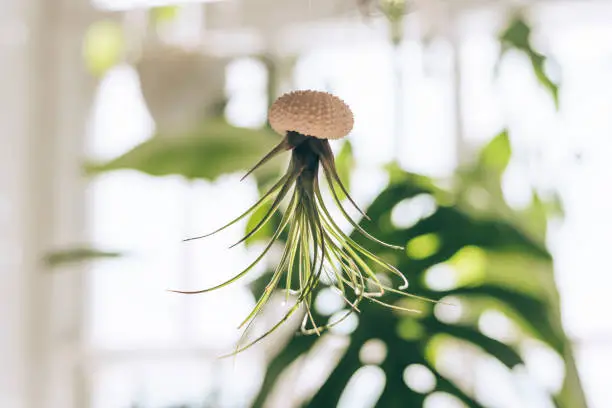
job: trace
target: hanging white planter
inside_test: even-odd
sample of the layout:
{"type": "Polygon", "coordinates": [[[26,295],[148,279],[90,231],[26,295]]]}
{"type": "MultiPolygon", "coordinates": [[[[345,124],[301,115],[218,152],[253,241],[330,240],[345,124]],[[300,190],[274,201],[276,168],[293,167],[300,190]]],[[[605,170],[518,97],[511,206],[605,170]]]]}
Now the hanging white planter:
{"type": "Polygon", "coordinates": [[[144,50],[140,59],[136,62],[135,67],[139,75],[143,96],[150,113],[155,121],[158,132],[162,134],[173,134],[190,130],[199,125],[206,116],[211,116],[215,110],[225,98],[225,70],[226,62],[216,57],[208,56],[196,51],[185,50],[179,47],[163,45],[157,45],[144,50]]]}

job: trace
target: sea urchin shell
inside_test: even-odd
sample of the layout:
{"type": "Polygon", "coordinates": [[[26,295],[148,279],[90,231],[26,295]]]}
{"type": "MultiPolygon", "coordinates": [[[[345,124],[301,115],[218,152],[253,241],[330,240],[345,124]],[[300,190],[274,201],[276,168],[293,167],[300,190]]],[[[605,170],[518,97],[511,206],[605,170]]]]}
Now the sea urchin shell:
{"type": "Polygon", "coordinates": [[[285,94],[276,100],[269,109],[269,122],[271,126],[277,133],[284,135],[289,131],[293,131],[303,135],[315,137],[321,139],[339,139],[345,137],[352,130],[354,122],[353,114],[347,104],[339,98],[331,94],[319,91],[306,90],[304,91],[296,91],[285,94]]]}

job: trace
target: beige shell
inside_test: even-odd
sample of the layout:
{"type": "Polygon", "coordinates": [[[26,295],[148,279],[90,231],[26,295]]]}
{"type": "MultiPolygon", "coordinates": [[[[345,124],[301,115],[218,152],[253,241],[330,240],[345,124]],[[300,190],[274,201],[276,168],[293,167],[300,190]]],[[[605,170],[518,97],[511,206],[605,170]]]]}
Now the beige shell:
{"type": "Polygon", "coordinates": [[[270,108],[268,116],[269,122],[272,128],[281,135],[285,135],[287,131],[294,131],[304,135],[324,139],[339,139],[344,137],[352,130],[354,122],[353,114],[347,104],[339,98],[326,92],[307,90],[301,90],[284,94],[275,101],[270,108]]]}

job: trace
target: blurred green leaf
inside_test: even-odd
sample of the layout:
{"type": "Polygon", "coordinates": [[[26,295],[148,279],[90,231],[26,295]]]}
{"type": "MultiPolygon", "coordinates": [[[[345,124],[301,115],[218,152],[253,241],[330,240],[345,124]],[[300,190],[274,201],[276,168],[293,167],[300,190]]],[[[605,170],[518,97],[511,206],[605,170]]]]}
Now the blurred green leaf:
{"type": "MultiPolygon", "coordinates": [[[[279,141],[279,137],[270,131],[249,129],[232,126],[220,120],[211,120],[204,123],[198,130],[178,135],[157,135],[107,163],[86,165],[86,170],[91,174],[124,169],[136,170],[153,176],[180,175],[188,179],[202,179],[213,180],[224,174],[247,170],[251,167],[279,141]]],[[[270,165],[265,166],[262,172],[270,172],[270,165]]]]}
{"type": "MultiPolygon", "coordinates": [[[[345,141],[335,159],[336,166],[340,179],[350,194],[350,177],[354,169],[355,165],[355,160],[353,155],[353,151],[351,143],[347,140],[345,141]]],[[[343,191],[339,190],[338,195],[340,199],[346,199],[345,195],[343,191]]]]}
{"type": "MultiPolygon", "coordinates": [[[[302,336],[292,339],[291,346],[283,350],[270,362],[264,375],[263,382],[261,389],[264,390],[271,391],[279,378],[288,366],[289,366],[299,357],[309,352],[314,343],[313,338],[309,336],[302,336]]],[[[250,408],[262,408],[265,404],[268,393],[266,392],[260,392],[256,397],[250,408]]]]}
{"type": "Polygon", "coordinates": [[[150,18],[154,24],[164,23],[166,22],[173,21],[178,15],[181,7],[177,5],[168,5],[162,6],[154,7],[150,9],[150,18]]]}
{"type": "Polygon", "coordinates": [[[85,34],[83,42],[83,56],[86,66],[91,73],[96,76],[102,76],[109,69],[113,67],[120,62],[123,57],[125,50],[125,35],[123,29],[120,24],[114,21],[106,20],[101,20],[90,25],[85,34]]]}
{"type": "Polygon", "coordinates": [[[408,2],[407,0],[378,0],[378,5],[380,9],[383,13],[391,22],[395,22],[401,20],[406,11],[406,7],[408,2]]]}
{"type": "Polygon", "coordinates": [[[426,333],[425,329],[421,323],[415,319],[404,319],[399,322],[397,329],[397,333],[399,337],[405,340],[410,341],[415,341],[423,338],[426,333]]]}
{"type": "MultiPolygon", "coordinates": [[[[403,374],[407,365],[420,364],[430,368],[438,383],[432,392],[446,392],[462,401],[470,407],[482,407],[475,397],[460,387],[461,379],[443,377],[429,361],[435,361],[427,353],[429,341],[441,335],[478,349],[510,368],[522,363],[522,357],[514,344],[506,344],[485,335],[477,329],[478,320],[484,310],[492,308],[500,311],[520,329],[520,335],[540,340],[557,352],[567,350],[569,342],[562,329],[550,255],[546,250],[544,243],[524,233],[512,217],[496,216],[494,212],[484,217],[473,209],[467,210],[453,203],[452,194],[444,191],[428,178],[404,172],[397,166],[389,166],[391,182],[366,211],[374,223],[362,220],[363,227],[383,241],[408,245],[405,253],[388,251],[353,232],[352,238],[369,250],[386,259],[393,259],[392,263],[407,276],[410,283],[409,292],[435,300],[453,297],[461,301],[461,324],[448,322],[438,316],[448,305],[435,305],[436,313],[411,314],[390,312],[376,304],[363,302],[359,305],[358,326],[349,336],[350,345],[324,384],[303,407],[336,406],[345,387],[362,365],[360,352],[367,341],[376,338],[385,344],[388,356],[380,365],[386,376],[386,383],[377,405],[387,408],[422,407],[428,394],[414,391],[404,383],[403,374]],[[408,228],[399,228],[391,222],[391,214],[400,202],[425,193],[440,199],[435,213],[408,228]],[[424,277],[434,266],[447,264],[459,288],[433,290],[424,277]]],[[[510,160],[511,151],[507,132],[503,131],[484,148],[470,177],[456,179],[464,189],[472,185],[485,185],[500,190],[500,176],[510,160]]],[[[315,336],[297,338],[273,358],[255,407],[262,406],[287,363],[305,355],[320,340],[315,336]]],[[[406,299],[388,292],[384,298],[388,302],[405,305],[406,299]]],[[[326,319],[315,308],[312,312],[316,321],[326,319]]],[[[576,381],[567,384],[576,393],[581,387],[576,381]]],[[[565,355],[570,375],[573,362],[571,355],[565,355]]],[[[584,407],[571,400],[572,405],[560,404],[565,408],[584,407]]]]}
{"type": "Polygon", "coordinates": [[[441,244],[440,241],[440,237],[436,234],[431,233],[427,234],[421,235],[410,240],[406,246],[406,252],[409,257],[419,260],[427,258],[435,254],[439,249],[441,244]]]}
{"type": "Polygon", "coordinates": [[[407,10],[408,0],[378,0],[378,8],[388,20],[391,38],[391,42],[396,45],[400,43],[403,37],[404,28],[402,23],[407,10]]]}
{"type": "Polygon", "coordinates": [[[479,155],[479,161],[480,165],[500,175],[504,172],[510,160],[512,152],[508,132],[507,130],[503,130],[490,141],[481,151],[479,155]]]}
{"type": "Polygon", "coordinates": [[[473,398],[471,397],[458,387],[452,382],[440,376],[437,376],[437,380],[438,384],[437,389],[438,391],[447,393],[457,398],[462,402],[469,408],[484,408],[484,406],[479,403],[473,398]]]}
{"type": "MultiPolygon", "coordinates": [[[[278,224],[282,220],[280,215],[277,211],[271,220],[263,225],[257,232],[244,241],[247,246],[260,241],[269,239],[274,233],[278,224]]],[[[269,211],[272,205],[272,200],[264,203],[252,214],[248,220],[246,228],[247,233],[253,230],[269,211]]]]}
{"type": "Polygon", "coordinates": [[[553,98],[555,105],[558,110],[559,104],[559,87],[547,74],[545,68],[547,61],[547,57],[535,50],[532,44],[531,38],[532,32],[531,28],[527,23],[522,15],[516,14],[510,21],[507,27],[500,33],[499,38],[502,45],[502,55],[510,49],[515,49],[524,53],[530,60],[534,74],[538,80],[549,92],[553,98]]]}
{"type": "Polygon", "coordinates": [[[517,211],[509,206],[501,186],[501,178],[509,163],[512,153],[508,130],[503,130],[497,135],[481,150],[475,163],[466,166],[458,171],[455,177],[455,189],[457,193],[458,203],[462,210],[474,217],[485,218],[493,218],[507,221],[531,239],[538,242],[545,242],[547,227],[547,216],[552,215],[561,215],[550,210],[555,208],[554,201],[543,203],[540,197],[532,186],[533,198],[531,204],[526,208],[517,211]]]}
{"type": "Polygon", "coordinates": [[[448,296],[464,296],[468,299],[474,299],[485,298],[502,304],[504,308],[504,312],[509,315],[516,323],[527,331],[534,337],[539,339],[558,352],[562,350],[565,345],[567,340],[564,336],[561,324],[554,312],[554,308],[544,296],[540,298],[534,297],[516,290],[510,289],[495,285],[484,284],[479,286],[458,288],[444,293],[448,296]]]}
{"type": "Polygon", "coordinates": [[[123,254],[119,252],[105,251],[93,248],[84,247],[80,248],[74,248],[55,251],[46,255],[44,259],[45,264],[51,267],[57,267],[75,263],[111,258],[117,258],[123,256],[123,254]]]}
{"type": "Polygon", "coordinates": [[[559,194],[555,192],[548,197],[544,199],[539,196],[543,203],[545,210],[546,214],[553,217],[563,217],[565,213],[564,205],[561,198],[559,194]]]}
{"type": "Polygon", "coordinates": [[[444,333],[456,338],[475,345],[491,356],[495,356],[498,360],[509,368],[513,368],[517,365],[525,363],[517,351],[510,346],[488,337],[471,327],[436,323],[438,326],[436,331],[440,333],[444,333]]]}

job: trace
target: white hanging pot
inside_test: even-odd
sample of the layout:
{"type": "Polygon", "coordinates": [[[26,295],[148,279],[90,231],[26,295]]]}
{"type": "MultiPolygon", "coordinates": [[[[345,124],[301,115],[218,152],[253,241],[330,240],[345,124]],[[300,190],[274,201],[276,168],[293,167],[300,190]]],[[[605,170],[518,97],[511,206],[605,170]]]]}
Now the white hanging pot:
{"type": "Polygon", "coordinates": [[[189,51],[179,47],[163,45],[156,45],[144,50],[140,59],[136,62],[135,67],[139,75],[143,96],[150,113],[155,121],[157,129],[160,134],[175,134],[182,131],[190,130],[199,125],[206,116],[211,116],[216,109],[225,99],[225,61],[215,57],[208,56],[196,51],[189,51]]]}

